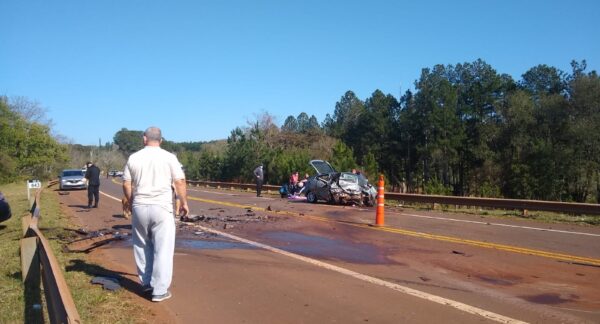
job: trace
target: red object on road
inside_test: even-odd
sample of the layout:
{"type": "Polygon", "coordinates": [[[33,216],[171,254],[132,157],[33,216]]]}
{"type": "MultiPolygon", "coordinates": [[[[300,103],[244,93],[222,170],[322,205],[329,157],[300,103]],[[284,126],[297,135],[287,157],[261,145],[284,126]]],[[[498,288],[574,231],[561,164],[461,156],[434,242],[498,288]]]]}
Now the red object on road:
{"type": "Polygon", "coordinates": [[[376,226],[384,226],[384,200],[385,202],[384,195],[384,176],[380,175],[378,183],[377,199],[376,220],[376,226]]]}

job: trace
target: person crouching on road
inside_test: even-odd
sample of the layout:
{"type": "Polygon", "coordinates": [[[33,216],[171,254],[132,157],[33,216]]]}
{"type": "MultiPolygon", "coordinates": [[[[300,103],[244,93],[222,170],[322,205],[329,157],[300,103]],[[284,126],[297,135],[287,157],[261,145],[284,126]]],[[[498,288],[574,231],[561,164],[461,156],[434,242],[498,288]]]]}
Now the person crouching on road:
{"type": "Polygon", "coordinates": [[[178,214],[185,217],[189,212],[187,200],[185,176],[180,163],[174,154],[160,148],[162,140],[161,130],[156,127],[149,127],[144,133],[143,139],[145,147],[130,156],[124,170],[123,179],[123,191],[132,211],[133,248],[137,270],[144,292],[152,292],[152,301],[159,302],[173,297],[169,289],[172,280],[175,237],[175,221],[173,213],[173,199],[171,186],[173,183],[181,204],[178,214]]]}
{"type": "Polygon", "coordinates": [[[299,190],[298,184],[299,182],[299,176],[298,171],[296,171],[291,174],[289,181],[290,194],[293,195],[299,190]]]}

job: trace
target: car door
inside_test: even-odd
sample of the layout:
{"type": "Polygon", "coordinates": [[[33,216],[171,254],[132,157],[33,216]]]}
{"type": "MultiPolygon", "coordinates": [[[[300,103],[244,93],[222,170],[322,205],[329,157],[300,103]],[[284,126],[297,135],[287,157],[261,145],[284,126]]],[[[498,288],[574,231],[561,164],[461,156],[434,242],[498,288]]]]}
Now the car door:
{"type": "Polygon", "coordinates": [[[331,196],[330,193],[330,188],[331,174],[321,174],[316,176],[316,187],[314,191],[317,196],[319,200],[324,200],[329,201],[331,196]]]}
{"type": "Polygon", "coordinates": [[[328,201],[331,199],[330,186],[332,179],[333,174],[337,172],[335,170],[327,161],[321,160],[312,160],[308,163],[316,170],[317,174],[315,178],[316,182],[311,189],[317,196],[319,200],[324,200],[328,201]]]}

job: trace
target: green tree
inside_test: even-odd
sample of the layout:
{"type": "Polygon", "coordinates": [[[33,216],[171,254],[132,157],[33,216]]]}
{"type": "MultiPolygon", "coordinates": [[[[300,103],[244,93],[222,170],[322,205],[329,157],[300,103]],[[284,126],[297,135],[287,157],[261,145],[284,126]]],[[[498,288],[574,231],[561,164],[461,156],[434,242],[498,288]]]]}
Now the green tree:
{"type": "Polygon", "coordinates": [[[565,158],[568,171],[565,175],[568,198],[578,202],[595,201],[600,202],[600,90],[600,79],[596,71],[585,73],[586,61],[579,63],[574,60],[571,64],[573,69],[572,75],[568,79],[568,104],[564,107],[570,112],[568,120],[570,125],[565,146],[571,148],[565,158]]]}
{"type": "Polygon", "coordinates": [[[316,116],[312,115],[311,115],[308,121],[306,129],[306,132],[309,133],[317,134],[320,133],[321,129],[320,125],[316,116]]]}
{"type": "Polygon", "coordinates": [[[143,131],[130,130],[123,128],[114,135],[113,141],[118,146],[120,151],[121,151],[127,156],[143,148],[143,131]]]}
{"type": "Polygon", "coordinates": [[[343,138],[349,127],[357,121],[361,112],[362,112],[364,103],[359,99],[356,96],[353,91],[347,91],[336,104],[335,107],[333,116],[327,115],[323,127],[327,135],[338,138],[343,138]]]}
{"type": "Polygon", "coordinates": [[[390,95],[385,95],[381,90],[376,90],[371,97],[366,100],[364,105],[360,109],[359,118],[349,125],[343,137],[345,141],[353,150],[357,161],[363,165],[366,156],[371,153],[374,155],[376,160],[385,164],[389,160],[387,155],[390,151],[389,144],[393,126],[392,122],[391,113],[398,105],[397,99],[390,95]]]}
{"type": "Polygon", "coordinates": [[[460,64],[450,70],[449,78],[458,88],[457,107],[459,118],[464,126],[465,134],[459,153],[461,155],[460,182],[458,193],[462,194],[469,193],[479,193],[479,184],[487,183],[499,186],[498,180],[500,171],[494,161],[497,160],[495,144],[500,130],[497,111],[504,99],[504,94],[516,87],[515,83],[510,76],[498,74],[491,66],[479,58],[476,62],[460,64]]]}
{"type": "Polygon", "coordinates": [[[514,198],[525,198],[532,197],[533,193],[533,183],[531,166],[532,150],[535,138],[532,130],[536,128],[537,122],[534,114],[535,104],[531,96],[527,91],[519,90],[508,95],[505,105],[500,108],[499,112],[503,121],[500,135],[499,145],[502,149],[500,155],[499,162],[502,167],[502,177],[503,181],[501,189],[505,197],[514,198]]]}
{"type": "MultiPolygon", "coordinates": [[[[21,110],[10,107],[8,97],[0,97],[0,149],[2,153],[0,159],[0,182],[7,182],[25,178],[32,178],[47,179],[56,175],[61,168],[65,165],[68,159],[65,146],[57,142],[51,134],[50,126],[28,120],[20,114],[21,110]]],[[[36,115],[35,119],[45,117],[36,115]]]]}
{"type": "Polygon", "coordinates": [[[522,81],[519,83],[520,87],[537,97],[541,95],[558,94],[562,93],[566,90],[565,73],[556,68],[541,64],[529,70],[522,75],[522,81]]]}
{"type": "Polygon", "coordinates": [[[347,146],[342,142],[338,141],[333,147],[333,155],[330,162],[335,169],[341,171],[348,171],[352,169],[357,167],[357,164],[354,158],[354,153],[353,155],[352,149],[347,146]]]}
{"type": "Polygon", "coordinates": [[[287,117],[281,129],[283,132],[294,133],[298,132],[298,123],[297,119],[293,116],[292,117],[291,115],[287,117]]]}
{"type": "Polygon", "coordinates": [[[309,127],[309,117],[305,112],[301,112],[296,118],[298,126],[298,132],[302,133],[306,133],[308,131],[309,127]]]}

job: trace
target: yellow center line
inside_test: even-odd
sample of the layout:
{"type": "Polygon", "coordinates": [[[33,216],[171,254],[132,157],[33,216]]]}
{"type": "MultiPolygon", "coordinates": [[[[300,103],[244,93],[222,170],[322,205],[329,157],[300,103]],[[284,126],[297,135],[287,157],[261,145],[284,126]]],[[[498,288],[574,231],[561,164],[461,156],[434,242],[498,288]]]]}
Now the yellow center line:
{"type": "Polygon", "coordinates": [[[565,261],[574,262],[585,263],[593,265],[600,266],[600,259],[576,256],[572,255],[518,247],[514,246],[464,239],[455,237],[431,234],[389,227],[375,227],[368,224],[355,224],[337,220],[333,220],[325,217],[310,215],[305,215],[299,216],[297,212],[283,211],[270,211],[265,208],[259,207],[252,205],[246,205],[187,196],[188,199],[208,203],[238,208],[252,209],[277,214],[281,214],[330,223],[338,223],[361,228],[381,231],[409,236],[461,244],[505,251],[548,258],[565,261]]]}

